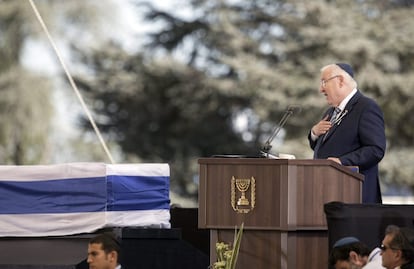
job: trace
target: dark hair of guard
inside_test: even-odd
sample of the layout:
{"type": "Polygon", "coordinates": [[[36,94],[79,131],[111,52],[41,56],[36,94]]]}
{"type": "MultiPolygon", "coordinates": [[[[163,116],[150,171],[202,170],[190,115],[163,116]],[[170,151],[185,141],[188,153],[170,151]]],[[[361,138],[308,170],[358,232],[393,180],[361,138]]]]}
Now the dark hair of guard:
{"type": "Polygon", "coordinates": [[[349,253],[352,251],[356,252],[359,255],[363,257],[365,256],[369,256],[370,252],[368,248],[364,243],[360,242],[354,242],[352,243],[335,247],[332,250],[329,257],[329,263],[330,267],[335,265],[337,261],[344,261],[349,260],[349,253]]]}
{"type": "Polygon", "coordinates": [[[118,262],[120,259],[121,249],[119,241],[116,238],[113,234],[107,233],[102,233],[94,237],[89,240],[89,244],[102,244],[102,248],[106,254],[111,253],[109,252],[113,251],[117,252],[118,256],[118,262]]]}

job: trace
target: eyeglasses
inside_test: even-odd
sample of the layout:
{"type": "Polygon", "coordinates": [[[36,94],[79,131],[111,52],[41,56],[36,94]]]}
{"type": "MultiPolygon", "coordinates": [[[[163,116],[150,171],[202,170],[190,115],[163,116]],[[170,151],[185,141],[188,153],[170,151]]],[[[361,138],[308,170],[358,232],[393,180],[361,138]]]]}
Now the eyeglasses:
{"type": "Polygon", "coordinates": [[[338,75],[331,77],[325,80],[323,78],[321,81],[321,85],[324,89],[326,87],[326,83],[333,79],[334,79],[340,76],[338,75]]]}
{"type": "Polygon", "coordinates": [[[385,252],[387,249],[398,250],[399,250],[399,249],[391,247],[386,246],[382,244],[378,247],[382,250],[381,251],[385,252]]]}

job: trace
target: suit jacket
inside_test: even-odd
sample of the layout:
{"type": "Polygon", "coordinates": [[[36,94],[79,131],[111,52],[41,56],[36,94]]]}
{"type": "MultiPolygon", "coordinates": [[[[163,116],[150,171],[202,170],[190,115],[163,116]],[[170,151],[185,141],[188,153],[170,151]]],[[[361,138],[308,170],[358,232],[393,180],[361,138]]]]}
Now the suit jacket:
{"type": "MultiPolygon", "coordinates": [[[[340,115],[337,120],[326,135],[321,135],[316,141],[312,141],[311,137],[309,132],[308,138],[311,147],[314,151],[314,159],[325,159],[329,157],[338,157],[344,166],[358,166],[361,173],[365,176],[363,185],[362,198],[363,203],[382,203],[378,174],[378,164],[382,159],[384,155],[386,147],[386,143],[384,123],[382,111],[375,101],[365,96],[359,91],[349,100],[349,101],[340,115]]],[[[332,115],[334,108],[330,107],[323,116],[332,115]]]]}
{"type": "Polygon", "coordinates": [[[414,269],[414,263],[411,263],[407,264],[400,266],[401,269],[414,269]]]}

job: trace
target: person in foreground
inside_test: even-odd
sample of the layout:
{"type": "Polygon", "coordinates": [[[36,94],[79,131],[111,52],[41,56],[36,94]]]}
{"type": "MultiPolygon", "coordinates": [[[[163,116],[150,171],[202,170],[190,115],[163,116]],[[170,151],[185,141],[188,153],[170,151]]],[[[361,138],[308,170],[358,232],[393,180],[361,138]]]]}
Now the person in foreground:
{"type": "Polygon", "coordinates": [[[409,228],[403,227],[401,228],[397,226],[393,225],[388,225],[385,231],[385,236],[382,242],[381,249],[382,260],[382,264],[385,268],[390,269],[410,269],[414,268],[414,230],[409,228]]]}
{"type": "Polygon", "coordinates": [[[382,159],[384,155],[386,147],[385,129],[384,124],[383,114],[377,103],[372,99],[365,96],[357,88],[357,83],[354,79],[354,75],[352,67],[348,64],[344,63],[337,63],[324,66],[321,70],[321,75],[320,92],[325,95],[327,103],[330,106],[324,114],[321,120],[312,127],[309,133],[308,138],[311,147],[314,151],[314,159],[329,159],[346,166],[359,166],[359,172],[364,175],[364,179],[362,193],[362,203],[382,203],[381,193],[378,176],[378,164],[382,159]]]}
{"type": "Polygon", "coordinates": [[[345,237],[335,242],[329,257],[329,264],[332,268],[339,269],[378,269],[385,268],[381,266],[382,262],[381,253],[381,248],[376,248],[370,252],[367,246],[355,237],[345,237]]]}
{"type": "Polygon", "coordinates": [[[118,242],[115,237],[109,234],[104,233],[96,236],[89,241],[88,248],[88,254],[87,261],[90,269],[120,269],[121,267],[119,262],[120,254],[120,246],[118,242]]]}

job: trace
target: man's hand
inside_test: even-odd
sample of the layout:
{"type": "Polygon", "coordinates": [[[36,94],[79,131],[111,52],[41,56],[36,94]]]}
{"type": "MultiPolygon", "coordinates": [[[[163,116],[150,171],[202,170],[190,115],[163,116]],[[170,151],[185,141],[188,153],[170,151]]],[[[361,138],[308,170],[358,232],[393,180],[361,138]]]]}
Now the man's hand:
{"type": "Polygon", "coordinates": [[[329,116],[328,115],[325,117],[315,125],[312,127],[311,131],[313,134],[314,135],[318,137],[327,133],[327,132],[331,127],[332,126],[330,122],[330,121],[327,120],[329,116]]]}
{"type": "Polygon", "coordinates": [[[339,158],[333,157],[329,157],[326,159],[331,160],[339,164],[342,164],[339,158]]]}

